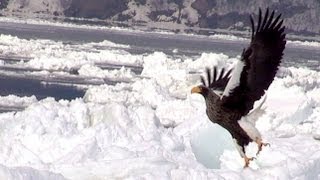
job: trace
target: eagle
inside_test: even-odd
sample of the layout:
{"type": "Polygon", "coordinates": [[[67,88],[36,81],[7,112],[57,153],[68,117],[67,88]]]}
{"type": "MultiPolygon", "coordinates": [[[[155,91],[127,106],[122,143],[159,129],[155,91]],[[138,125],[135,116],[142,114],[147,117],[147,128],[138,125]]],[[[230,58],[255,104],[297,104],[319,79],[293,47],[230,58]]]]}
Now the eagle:
{"type": "Polygon", "coordinates": [[[281,61],[286,42],[285,37],[285,27],[280,13],[275,18],[275,10],[269,14],[269,8],[267,8],[263,17],[261,9],[259,9],[258,22],[256,27],[254,19],[250,14],[251,30],[251,41],[248,47],[243,50],[240,60],[236,63],[233,69],[226,71],[223,67],[218,74],[217,66],[211,69],[206,68],[205,73],[207,81],[201,75],[201,85],[192,88],[191,93],[199,93],[204,97],[206,105],[206,113],[210,121],[218,124],[227,130],[231,135],[239,152],[245,163],[244,167],[249,167],[249,162],[256,158],[246,156],[245,147],[251,142],[257,143],[258,147],[257,156],[263,147],[270,144],[262,141],[261,135],[255,125],[249,119],[255,102],[265,95],[265,92],[273,81],[281,61]]]}

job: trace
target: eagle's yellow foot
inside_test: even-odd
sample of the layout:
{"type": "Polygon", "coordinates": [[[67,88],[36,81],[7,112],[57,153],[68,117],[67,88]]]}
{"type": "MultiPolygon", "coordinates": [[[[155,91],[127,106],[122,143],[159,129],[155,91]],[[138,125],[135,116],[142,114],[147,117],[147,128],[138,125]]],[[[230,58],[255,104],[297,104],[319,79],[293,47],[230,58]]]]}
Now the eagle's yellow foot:
{"type": "Polygon", "coordinates": [[[258,148],[258,152],[255,154],[258,155],[262,149],[262,146],[270,146],[270,144],[268,143],[263,143],[260,139],[258,142],[257,140],[258,148]]]}
{"type": "Polygon", "coordinates": [[[246,156],[244,157],[245,163],[244,168],[248,167],[249,166],[249,162],[255,159],[254,157],[249,158],[246,156]]]}

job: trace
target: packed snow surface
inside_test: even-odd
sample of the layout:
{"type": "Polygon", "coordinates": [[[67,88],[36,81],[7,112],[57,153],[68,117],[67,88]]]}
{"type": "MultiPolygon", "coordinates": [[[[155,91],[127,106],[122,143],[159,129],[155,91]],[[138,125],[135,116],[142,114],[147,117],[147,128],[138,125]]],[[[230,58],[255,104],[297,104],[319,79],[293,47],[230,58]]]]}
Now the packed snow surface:
{"type": "MultiPolygon", "coordinates": [[[[0,97],[1,104],[24,104],[28,107],[24,111],[0,113],[0,179],[162,179],[320,179],[320,72],[303,68],[281,67],[274,81],[267,92],[267,98],[263,107],[265,112],[257,119],[256,126],[260,130],[264,142],[270,143],[271,147],[265,147],[256,159],[251,163],[249,168],[243,169],[244,163],[236,149],[228,132],[217,125],[210,122],[206,116],[204,100],[200,95],[190,94],[191,87],[200,83],[199,76],[204,68],[214,66],[232,68],[239,57],[230,57],[224,54],[204,53],[197,57],[177,57],[168,55],[162,52],[147,53],[138,55],[128,53],[126,49],[130,46],[117,45],[106,41],[99,43],[88,43],[81,46],[46,40],[25,40],[10,36],[0,35],[2,55],[10,55],[10,52],[30,57],[30,61],[20,61],[22,66],[47,70],[61,70],[79,68],[79,76],[93,76],[131,79],[130,83],[119,83],[113,86],[109,85],[89,86],[84,97],[69,101],[65,100],[55,101],[52,97],[39,101],[34,97],[20,97],[14,96],[0,97]],[[143,67],[141,75],[134,74],[128,69],[123,68],[111,71],[102,69],[97,66],[99,62],[115,62],[143,67]],[[78,48],[88,49],[97,45],[105,47],[99,51],[89,52],[78,48]]],[[[248,155],[254,156],[257,149],[255,143],[248,146],[248,155]]],[[[6,63],[0,61],[0,66],[6,63]]]]}

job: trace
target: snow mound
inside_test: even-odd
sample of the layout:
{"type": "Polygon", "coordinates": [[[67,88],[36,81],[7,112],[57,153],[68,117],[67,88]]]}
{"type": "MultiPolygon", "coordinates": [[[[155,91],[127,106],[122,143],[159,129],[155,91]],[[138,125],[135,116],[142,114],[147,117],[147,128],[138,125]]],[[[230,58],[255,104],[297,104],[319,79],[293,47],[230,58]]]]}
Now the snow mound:
{"type": "Polygon", "coordinates": [[[0,179],[13,180],[33,180],[37,179],[56,180],[65,180],[62,175],[60,175],[48,172],[49,171],[42,171],[36,170],[32,168],[28,167],[21,167],[9,168],[2,165],[0,165],[0,179]]]}

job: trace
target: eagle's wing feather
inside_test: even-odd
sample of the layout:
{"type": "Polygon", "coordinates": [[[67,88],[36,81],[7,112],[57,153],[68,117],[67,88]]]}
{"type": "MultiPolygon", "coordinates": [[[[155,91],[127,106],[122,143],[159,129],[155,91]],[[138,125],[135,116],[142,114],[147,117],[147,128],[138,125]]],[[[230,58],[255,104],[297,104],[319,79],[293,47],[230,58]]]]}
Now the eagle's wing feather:
{"type": "Polygon", "coordinates": [[[282,19],[280,22],[281,14],[274,19],[274,10],[269,17],[269,12],[268,8],[262,21],[262,11],[259,8],[259,18],[257,27],[255,32],[254,20],[251,15],[250,19],[252,26],[252,33],[251,42],[248,48],[243,51],[241,59],[238,63],[226,88],[221,99],[224,106],[237,111],[242,115],[246,115],[253,107],[254,102],[259,99],[264,95],[265,91],[269,86],[273,80],[277,71],[282,58],[286,42],[284,30],[286,28],[282,25],[283,21],[282,19]]]}
{"type": "Polygon", "coordinates": [[[205,72],[207,79],[207,81],[206,82],[204,76],[201,76],[201,81],[203,85],[208,87],[212,90],[216,91],[217,92],[222,92],[217,94],[222,94],[230,78],[230,75],[232,71],[232,69],[231,69],[226,72],[224,68],[223,67],[219,73],[219,74],[216,66],[214,66],[212,70],[208,68],[206,68],[205,72]],[[212,73],[210,72],[213,71],[212,73]]]}

